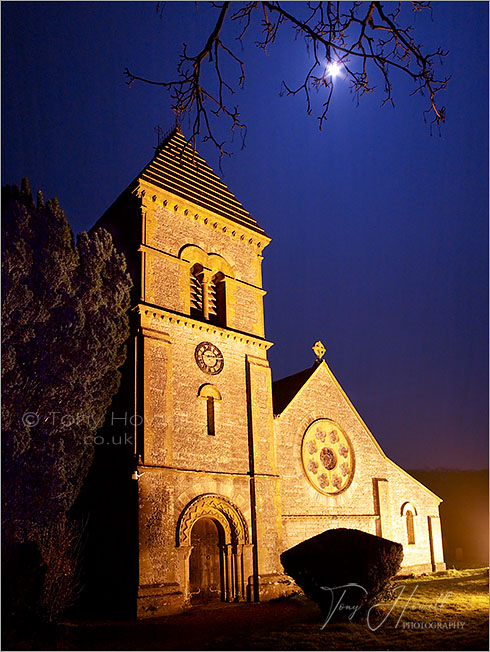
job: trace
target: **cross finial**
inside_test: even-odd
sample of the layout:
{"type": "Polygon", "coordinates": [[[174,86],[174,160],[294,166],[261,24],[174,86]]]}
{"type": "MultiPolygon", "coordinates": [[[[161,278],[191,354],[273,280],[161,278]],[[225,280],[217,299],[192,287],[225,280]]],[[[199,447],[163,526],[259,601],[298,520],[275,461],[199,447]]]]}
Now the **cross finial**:
{"type": "Polygon", "coordinates": [[[324,346],[321,341],[317,341],[313,346],[312,348],[317,358],[317,362],[319,362],[322,360],[324,353],[325,355],[326,350],[324,346]]]}

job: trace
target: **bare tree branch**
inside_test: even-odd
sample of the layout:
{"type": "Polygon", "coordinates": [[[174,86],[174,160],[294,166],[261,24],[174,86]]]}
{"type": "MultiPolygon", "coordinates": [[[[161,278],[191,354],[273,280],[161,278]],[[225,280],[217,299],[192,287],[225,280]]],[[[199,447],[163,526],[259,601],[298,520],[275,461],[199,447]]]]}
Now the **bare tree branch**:
{"type": "MultiPolygon", "coordinates": [[[[194,144],[198,135],[214,143],[222,157],[229,154],[214,134],[214,120],[225,116],[230,121],[232,131],[238,130],[244,136],[246,129],[240,118],[238,106],[230,104],[230,99],[245,82],[245,63],[229,45],[224,44],[222,35],[225,25],[238,26],[239,30],[235,39],[243,47],[243,40],[250,31],[256,16],[262,37],[255,41],[256,46],[265,51],[276,42],[279,31],[287,24],[293,29],[295,39],[302,38],[309,56],[313,59],[306,70],[303,83],[294,88],[282,81],[283,92],[288,95],[304,93],[307,113],[312,113],[311,90],[326,93],[318,119],[321,130],[331,103],[334,85],[327,69],[328,64],[336,63],[341,67],[353,93],[360,99],[364,94],[373,92],[377,86],[377,77],[381,80],[383,88],[382,104],[393,103],[391,71],[401,71],[414,81],[415,87],[411,94],[427,94],[430,103],[424,114],[432,116],[432,123],[441,124],[445,119],[445,108],[438,103],[438,93],[446,87],[449,78],[436,78],[435,67],[448,53],[439,48],[428,54],[423,54],[423,47],[413,40],[411,24],[402,24],[402,2],[388,10],[379,2],[304,2],[308,14],[304,17],[290,13],[289,6],[281,2],[264,1],[239,3],[236,9],[230,2],[210,3],[219,13],[216,23],[201,50],[195,55],[189,54],[186,44],[177,67],[178,78],[172,81],[154,81],[134,74],[126,68],[127,84],[138,81],[161,86],[171,92],[172,107],[178,122],[187,114],[192,121],[192,137],[194,144]],[[212,64],[216,82],[214,90],[209,82],[204,88],[202,81],[204,64],[212,64]],[[230,62],[237,70],[235,80],[226,79],[224,73],[230,62]]],[[[413,12],[431,10],[430,3],[413,1],[411,5],[413,12]]]]}

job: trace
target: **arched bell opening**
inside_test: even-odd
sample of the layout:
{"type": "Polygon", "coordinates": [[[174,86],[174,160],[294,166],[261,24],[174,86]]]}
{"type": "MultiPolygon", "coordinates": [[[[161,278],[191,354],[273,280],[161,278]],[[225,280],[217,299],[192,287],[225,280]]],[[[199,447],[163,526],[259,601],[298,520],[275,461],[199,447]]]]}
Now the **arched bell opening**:
{"type": "Polygon", "coordinates": [[[205,309],[203,282],[204,284],[204,273],[203,266],[197,262],[190,270],[190,312],[191,316],[200,319],[204,318],[204,307],[205,309]]]}

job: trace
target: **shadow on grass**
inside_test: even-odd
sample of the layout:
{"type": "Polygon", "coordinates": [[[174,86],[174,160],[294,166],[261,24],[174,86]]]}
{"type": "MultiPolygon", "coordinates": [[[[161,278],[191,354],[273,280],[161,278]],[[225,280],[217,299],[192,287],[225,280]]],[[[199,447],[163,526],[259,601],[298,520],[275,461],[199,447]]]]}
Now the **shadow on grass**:
{"type": "Polygon", "coordinates": [[[380,615],[370,623],[363,621],[357,623],[329,624],[322,630],[322,618],[318,606],[301,594],[264,603],[219,604],[203,608],[194,608],[182,614],[143,621],[102,622],[72,621],[61,624],[44,640],[33,641],[31,646],[19,647],[10,649],[65,650],[329,650],[488,650],[488,568],[462,571],[450,571],[395,582],[399,587],[396,600],[387,601],[382,607],[385,620],[380,624],[380,615]]]}

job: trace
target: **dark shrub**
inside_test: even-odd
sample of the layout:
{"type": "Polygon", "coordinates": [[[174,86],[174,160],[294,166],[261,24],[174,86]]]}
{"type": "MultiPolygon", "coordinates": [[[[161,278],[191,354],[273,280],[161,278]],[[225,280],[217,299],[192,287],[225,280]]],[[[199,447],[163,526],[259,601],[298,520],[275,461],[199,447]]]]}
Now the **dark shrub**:
{"type": "Polygon", "coordinates": [[[399,570],[403,557],[403,545],[354,529],[341,528],[329,530],[309,539],[282,553],[281,561],[285,570],[304,591],[306,595],[319,605],[326,621],[351,619],[365,614],[369,607],[381,599],[392,578],[399,570]]]}

